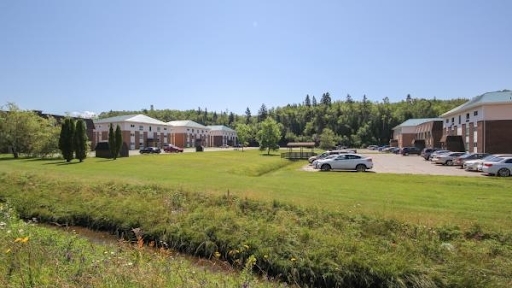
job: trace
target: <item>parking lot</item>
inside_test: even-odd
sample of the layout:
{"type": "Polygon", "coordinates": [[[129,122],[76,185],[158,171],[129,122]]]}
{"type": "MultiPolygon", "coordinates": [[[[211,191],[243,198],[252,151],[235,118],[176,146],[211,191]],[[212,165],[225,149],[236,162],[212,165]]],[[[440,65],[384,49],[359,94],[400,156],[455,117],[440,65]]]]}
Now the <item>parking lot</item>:
{"type": "Polygon", "coordinates": [[[438,164],[434,164],[417,155],[404,156],[391,153],[382,153],[371,150],[358,149],[358,154],[360,154],[371,157],[374,164],[373,169],[367,171],[371,173],[387,173],[410,174],[448,175],[449,176],[466,176],[483,177],[486,176],[479,172],[469,172],[454,166],[443,166],[438,164]]]}

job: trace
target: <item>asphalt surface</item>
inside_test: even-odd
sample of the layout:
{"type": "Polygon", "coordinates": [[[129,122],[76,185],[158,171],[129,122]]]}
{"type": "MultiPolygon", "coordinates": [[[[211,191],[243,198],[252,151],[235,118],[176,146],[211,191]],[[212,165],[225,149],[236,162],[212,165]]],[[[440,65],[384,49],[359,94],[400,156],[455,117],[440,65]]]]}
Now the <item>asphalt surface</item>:
{"type": "Polygon", "coordinates": [[[436,175],[459,176],[472,176],[481,177],[485,175],[480,172],[469,172],[454,166],[445,166],[428,161],[421,157],[416,155],[403,156],[399,154],[383,153],[371,150],[358,149],[358,154],[359,154],[371,157],[374,164],[373,168],[367,171],[373,173],[385,173],[408,174],[421,174],[436,175]]]}

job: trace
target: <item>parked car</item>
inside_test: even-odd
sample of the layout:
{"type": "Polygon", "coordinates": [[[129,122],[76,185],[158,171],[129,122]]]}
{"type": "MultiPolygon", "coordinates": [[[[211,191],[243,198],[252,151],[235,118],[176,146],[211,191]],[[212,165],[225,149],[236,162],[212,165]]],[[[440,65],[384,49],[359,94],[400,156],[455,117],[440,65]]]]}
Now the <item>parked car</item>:
{"type": "Polygon", "coordinates": [[[171,144],[165,144],[163,150],[165,151],[163,152],[174,153],[181,153],[185,150],[184,149],[175,145],[171,144]]]}
{"type": "Polygon", "coordinates": [[[415,147],[403,147],[400,151],[400,155],[401,153],[404,157],[405,156],[413,154],[420,155],[421,151],[419,148],[415,147]]]}
{"type": "Polygon", "coordinates": [[[488,153],[467,153],[467,154],[456,157],[453,161],[453,165],[455,166],[459,166],[462,170],[464,162],[472,160],[476,160],[481,159],[489,155],[488,153]]]}
{"type": "Polygon", "coordinates": [[[157,154],[161,153],[161,149],[157,147],[144,147],[139,150],[140,154],[157,154]]]}
{"type": "Polygon", "coordinates": [[[469,171],[482,171],[483,167],[482,166],[483,162],[488,161],[494,161],[491,159],[498,157],[512,157],[512,154],[491,154],[481,159],[475,160],[471,160],[464,162],[463,167],[464,170],[469,171]]]}
{"type": "Polygon", "coordinates": [[[382,150],[387,148],[391,146],[389,145],[382,145],[384,146],[379,146],[377,149],[380,153],[382,150]]]}
{"type": "Polygon", "coordinates": [[[494,175],[502,177],[507,177],[511,175],[512,167],[512,157],[495,157],[488,161],[484,161],[482,165],[482,172],[487,174],[490,175],[494,175]]]}
{"type": "Polygon", "coordinates": [[[437,164],[452,166],[455,158],[463,155],[467,153],[465,152],[448,152],[450,153],[445,153],[436,155],[433,159],[432,161],[437,164]]]}
{"type": "Polygon", "coordinates": [[[375,150],[380,146],[376,145],[370,145],[366,147],[368,148],[367,149],[371,150],[375,150]]]}
{"type": "Polygon", "coordinates": [[[420,156],[422,157],[426,160],[429,160],[431,153],[432,153],[438,150],[442,150],[439,148],[425,148],[421,151],[420,156]]]}
{"type": "Polygon", "coordinates": [[[437,150],[431,153],[429,156],[428,160],[430,161],[434,160],[432,159],[438,155],[446,153],[453,152],[449,150],[440,149],[442,150],[437,150]]]}
{"type": "Polygon", "coordinates": [[[322,160],[329,159],[333,158],[338,156],[340,154],[331,154],[333,155],[329,155],[323,158],[320,158],[315,160],[311,163],[311,167],[312,165],[314,169],[315,168],[317,163],[322,160]]]}
{"type": "Polygon", "coordinates": [[[318,155],[312,156],[308,158],[308,162],[311,163],[316,160],[318,159],[322,159],[330,155],[337,155],[343,153],[348,153],[351,151],[343,150],[328,150],[318,155]]]}
{"type": "Polygon", "coordinates": [[[322,171],[339,170],[355,170],[359,172],[363,172],[367,170],[373,168],[372,158],[357,154],[340,154],[335,157],[326,159],[320,160],[316,162],[315,167],[317,169],[321,169],[322,171]]]}

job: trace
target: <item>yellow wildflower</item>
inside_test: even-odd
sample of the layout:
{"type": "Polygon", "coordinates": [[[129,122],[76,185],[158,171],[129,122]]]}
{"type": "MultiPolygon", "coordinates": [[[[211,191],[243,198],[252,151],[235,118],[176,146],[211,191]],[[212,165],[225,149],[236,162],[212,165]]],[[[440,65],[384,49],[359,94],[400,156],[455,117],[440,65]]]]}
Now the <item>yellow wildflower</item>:
{"type": "Polygon", "coordinates": [[[14,242],[16,243],[19,242],[24,243],[28,242],[29,238],[28,236],[23,238],[20,237],[16,238],[14,242]]]}

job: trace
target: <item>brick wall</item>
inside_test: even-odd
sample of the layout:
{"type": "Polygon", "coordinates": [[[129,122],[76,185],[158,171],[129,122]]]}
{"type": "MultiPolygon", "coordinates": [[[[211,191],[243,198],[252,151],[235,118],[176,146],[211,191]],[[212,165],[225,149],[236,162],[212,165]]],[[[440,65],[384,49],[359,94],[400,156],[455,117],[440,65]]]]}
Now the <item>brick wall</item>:
{"type": "Polygon", "coordinates": [[[497,120],[495,121],[486,121],[484,124],[484,136],[486,140],[484,148],[486,153],[512,153],[512,120],[497,120]]]}

